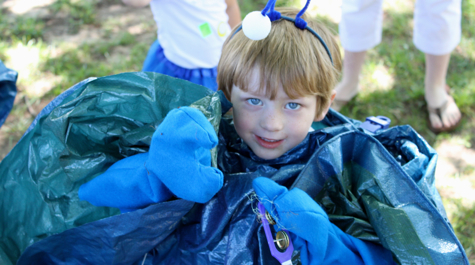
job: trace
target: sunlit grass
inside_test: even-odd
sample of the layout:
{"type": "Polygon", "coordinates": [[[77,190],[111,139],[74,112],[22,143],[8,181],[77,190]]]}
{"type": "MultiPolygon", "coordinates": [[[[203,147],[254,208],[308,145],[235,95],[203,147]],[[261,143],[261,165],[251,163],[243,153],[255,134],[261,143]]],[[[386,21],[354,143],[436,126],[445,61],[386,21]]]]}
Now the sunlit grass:
{"type": "Polygon", "coordinates": [[[21,41],[13,41],[9,47],[4,49],[4,62],[9,68],[14,69],[19,72],[17,83],[17,85],[21,91],[31,97],[40,97],[46,93],[50,89],[50,85],[44,84],[55,78],[40,70],[42,64],[49,53],[49,47],[41,40],[37,41],[31,40],[25,44],[21,41]],[[45,80],[46,76],[48,80],[45,80]]]}
{"type": "Polygon", "coordinates": [[[58,52],[53,56],[51,56],[43,63],[42,70],[49,72],[62,77],[61,81],[58,85],[52,92],[53,95],[57,95],[74,84],[86,78],[104,76],[131,71],[139,71],[145,58],[149,44],[141,43],[137,43],[134,35],[127,32],[123,32],[108,41],[100,41],[92,43],[85,43],[76,47],[75,45],[64,44],[57,48],[62,52],[58,52]],[[124,54],[116,51],[122,47],[126,48],[124,54]]]}
{"type": "Polygon", "coordinates": [[[77,33],[82,25],[91,24],[96,23],[96,10],[95,8],[96,2],[91,0],[78,1],[76,0],[57,0],[49,7],[53,13],[57,13],[61,12],[67,14],[68,21],[69,25],[69,29],[70,33],[77,33]]]}
{"type": "Polygon", "coordinates": [[[395,14],[399,14],[410,13],[414,10],[415,3],[414,2],[416,1],[408,0],[393,0],[391,1],[384,1],[383,4],[383,10],[391,12],[395,14]]]}
{"type": "Polygon", "coordinates": [[[383,61],[379,61],[377,62],[373,61],[369,61],[365,65],[361,75],[360,87],[361,86],[363,92],[372,92],[380,90],[383,91],[387,91],[393,88],[395,80],[394,75],[389,67],[385,65],[383,61]]]}
{"type": "Polygon", "coordinates": [[[459,45],[459,49],[457,49],[464,57],[468,59],[475,60],[475,38],[462,38],[460,43],[459,45]]]}
{"type": "Polygon", "coordinates": [[[26,43],[31,40],[38,39],[42,37],[45,24],[42,20],[38,20],[34,18],[22,16],[10,16],[2,15],[0,9],[0,41],[5,42],[13,41],[18,39],[26,43]]]}
{"type": "Polygon", "coordinates": [[[475,235],[475,226],[473,221],[471,221],[475,219],[475,204],[469,205],[463,202],[463,199],[450,199],[444,198],[443,202],[448,214],[449,219],[451,222],[455,232],[457,236],[464,248],[468,257],[470,264],[475,264],[475,241],[473,235],[475,235]]]}
{"type": "MultiPolygon", "coordinates": [[[[39,103],[39,101],[35,99],[29,100],[24,94],[20,93],[16,96],[16,102],[9,115],[9,119],[14,116],[14,122],[5,122],[1,128],[3,136],[3,148],[6,148],[7,150],[11,150],[24,133],[34,119],[34,115],[31,115],[29,111],[33,106],[39,103]]],[[[5,153],[0,154],[0,160],[8,154],[5,153]]]]}

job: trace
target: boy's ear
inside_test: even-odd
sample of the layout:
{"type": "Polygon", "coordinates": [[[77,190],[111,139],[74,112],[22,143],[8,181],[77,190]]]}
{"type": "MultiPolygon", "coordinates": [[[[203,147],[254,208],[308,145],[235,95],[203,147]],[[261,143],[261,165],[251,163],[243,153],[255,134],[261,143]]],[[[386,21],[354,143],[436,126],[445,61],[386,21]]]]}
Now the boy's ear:
{"type": "Polygon", "coordinates": [[[314,121],[317,122],[323,120],[326,115],[328,112],[331,105],[334,100],[336,95],[336,91],[334,90],[333,89],[332,94],[330,100],[328,104],[322,111],[320,115],[316,115],[314,121]]]}

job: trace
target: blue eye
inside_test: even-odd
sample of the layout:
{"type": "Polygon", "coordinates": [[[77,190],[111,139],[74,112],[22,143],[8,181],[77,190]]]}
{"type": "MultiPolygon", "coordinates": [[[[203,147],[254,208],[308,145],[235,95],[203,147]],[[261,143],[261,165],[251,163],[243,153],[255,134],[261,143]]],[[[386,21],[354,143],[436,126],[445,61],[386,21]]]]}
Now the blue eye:
{"type": "Polygon", "coordinates": [[[291,102],[292,103],[288,103],[286,107],[289,109],[294,110],[296,110],[300,108],[301,106],[300,104],[291,102]]]}
{"type": "Polygon", "coordinates": [[[262,101],[259,99],[253,98],[249,98],[251,99],[247,99],[248,103],[251,105],[255,106],[262,105],[262,101]]]}

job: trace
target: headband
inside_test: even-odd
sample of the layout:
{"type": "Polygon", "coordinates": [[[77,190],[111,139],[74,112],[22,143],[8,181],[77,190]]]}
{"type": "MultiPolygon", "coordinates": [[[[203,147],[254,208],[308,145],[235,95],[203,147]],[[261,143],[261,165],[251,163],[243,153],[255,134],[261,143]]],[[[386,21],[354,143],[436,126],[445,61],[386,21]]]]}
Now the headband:
{"type": "Polygon", "coordinates": [[[244,19],[241,25],[236,29],[231,38],[238,32],[242,29],[244,34],[251,40],[260,40],[265,38],[269,35],[271,28],[271,22],[277,20],[282,19],[290,21],[294,23],[296,27],[303,30],[306,29],[312,33],[318,39],[325,49],[333,65],[333,60],[330,52],[326,44],[319,34],[317,33],[311,28],[307,26],[307,22],[303,19],[301,17],[304,13],[308,7],[310,0],[307,0],[306,4],[302,10],[297,14],[295,19],[286,16],[282,16],[281,13],[275,10],[275,6],[276,0],[269,0],[265,8],[261,11],[254,11],[248,14],[244,19]]]}

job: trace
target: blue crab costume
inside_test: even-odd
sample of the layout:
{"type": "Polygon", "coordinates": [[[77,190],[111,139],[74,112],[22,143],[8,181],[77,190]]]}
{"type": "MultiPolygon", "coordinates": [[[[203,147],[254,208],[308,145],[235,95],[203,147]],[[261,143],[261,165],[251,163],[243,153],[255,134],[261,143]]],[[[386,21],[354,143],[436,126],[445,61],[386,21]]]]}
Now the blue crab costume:
{"type": "MultiPolygon", "coordinates": [[[[397,264],[468,264],[466,255],[447,218],[439,195],[434,185],[434,176],[437,154],[410,126],[397,126],[372,133],[360,128],[361,122],[349,119],[331,110],[323,121],[312,126],[316,129],[302,143],[278,159],[269,161],[258,159],[237,136],[228,116],[222,114],[231,106],[220,92],[214,93],[203,87],[155,73],[125,73],[119,75],[88,79],[67,90],[43,110],[19,142],[0,164],[0,225],[2,232],[0,243],[0,264],[135,264],[278,264],[270,254],[261,224],[256,218],[254,192],[253,181],[261,176],[276,184],[273,196],[301,190],[324,210],[332,224],[353,237],[382,245],[391,252],[397,264]],[[122,214],[115,208],[93,206],[77,197],[80,186],[102,175],[118,161],[149,152],[153,136],[169,111],[184,106],[191,106],[203,113],[217,134],[219,142],[210,152],[211,165],[223,171],[223,186],[207,203],[198,203],[176,197],[122,214]]],[[[301,254],[295,252],[292,260],[298,264],[301,254]]],[[[309,223],[304,229],[315,230],[309,223]]]]}

